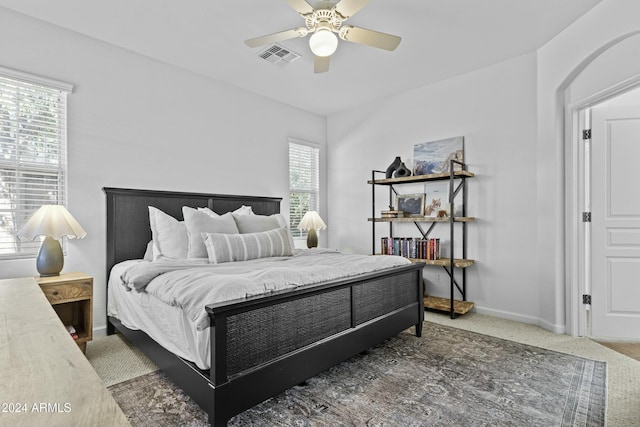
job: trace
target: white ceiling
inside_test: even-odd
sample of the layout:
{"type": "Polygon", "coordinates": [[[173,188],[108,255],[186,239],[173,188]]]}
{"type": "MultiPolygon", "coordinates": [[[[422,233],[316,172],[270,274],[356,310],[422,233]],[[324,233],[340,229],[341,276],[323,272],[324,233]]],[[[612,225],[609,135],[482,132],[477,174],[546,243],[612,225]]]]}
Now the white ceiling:
{"type": "MultiPolygon", "coordinates": [[[[342,41],[332,59],[329,73],[313,74],[313,59],[308,46],[308,38],[285,41],[282,45],[303,56],[289,65],[275,65],[256,57],[261,48],[252,49],[243,44],[246,39],[305,25],[303,19],[283,0],[120,0],[98,1],[76,0],[0,0],[2,6],[191,71],[321,115],[326,115],[380,98],[462,74],[536,50],[597,4],[601,0],[373,0],[346,23],[400,36],[402,41],[394,53],[342,41]]],[[[318,0],[308,0],[313,6],[318,0]]]]}

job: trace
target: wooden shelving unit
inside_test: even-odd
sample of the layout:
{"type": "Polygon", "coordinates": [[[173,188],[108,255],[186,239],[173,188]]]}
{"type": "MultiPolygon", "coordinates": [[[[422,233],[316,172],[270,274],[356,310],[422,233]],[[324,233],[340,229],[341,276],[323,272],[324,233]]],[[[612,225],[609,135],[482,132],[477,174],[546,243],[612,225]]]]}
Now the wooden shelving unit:
{"type": "MultiPolygon", "coordinates": [[[[408,258],[413,262],[419,262],[428,265],[446,267],[451,267],[451,259],[447,258],[435,260],[429,260],[413,258],[408,258]]],[[[454,268],[466,268],[474,264],[476,261],[469,259],[460,259],[454,258],[454,268]]]]}
{"type": "Polygon", "coordinates": [[[427,266],[439,266],[445,269],[450,279],[450,298],[428,296],[424,298],[425,308],[450,313],[451,318],[466,313],[474,307],[474,303],[466,300],[466,268],[474,265],[475,261],[466,257],[466,225],[476,219],[466,215],[466,204],[467,200],[466,187],[466,179],[476,176],[467,170],[465,164],[452,160],[450,164],[451,172],[395,178],[376,179],[376,173],[385,173],[381,171],[372,170],[372,177],[368,182],[372,187],[372,216],[368,219],[372,224],[372,253],[375,253],[376,245],[376,223],[389,223],[389,238],[393,238],[393,224],[414,223],[425,240],[436,224],[448,224],[450,232],[449,251],[450,257],[432,260],[409,258],[412,262],[423,263],[427,266]],[[376,216],[375,185],[389,186],[389,197],[390,201],[397,185],[449,180],[449,203],[451,207],[451,215],[446,217],[408,216],[409,217],[389,218],[376,216]],[[455,231],[456,223],[462,229],[459,238],[462,248],[462,258],[454,258],[454,249],[456,240],[455,231]],[[461,191],[461,216],[455,216],[454,200],[461,191]],[[455,269],[460,269],[460,284],[456,279],[455,269]],[[426,231],[422,228],[421,223],[432,223],[426,231]],[[462,299],[455,299],[456,289],[462,299]],[[459,170],[454,170],[457,164],[459,170]]]}
{"type": "MultiPolygon", "coordinates": [[[[384,185],[390,185],[412,183],[443,180],[450,180],[452,176],[451,172],[445,172],[441,173],[424,175],[419,175],[397,178],[392,178],[376,179],[373,177],[368,182],[368,184],[384,185]]],[[[476,175],[466,170],[457,170],[452,173],[454,179],[463,178],[470,178],[476,175]]]]}
{"type": "MultiPolygon", "coordinates": [[[[413,217],[389,218],[369,218],[368,221],[379,222],[416,222],[433,223],[438,222],[447,223],[451,221],[451,218],[447,217],[419,217],[415,216],[413,217]]],[[[475,221],[475,217],[456,217],[452,219],[455,222],[470,222],[475,221]]]]}

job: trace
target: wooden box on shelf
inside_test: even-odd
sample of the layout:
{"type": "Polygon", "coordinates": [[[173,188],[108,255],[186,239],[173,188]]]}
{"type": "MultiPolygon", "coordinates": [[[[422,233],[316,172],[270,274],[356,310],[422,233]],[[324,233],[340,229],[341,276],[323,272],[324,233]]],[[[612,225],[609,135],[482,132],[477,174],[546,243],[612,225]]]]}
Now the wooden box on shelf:
{"type": "Polygon", "coordinates": [[[93,278],[83,273],[75,272],[71,273],[64,273],[57,276],[41,277],[35,278],[40,287],[65,327],[71,326],[75,330],[75,334],[70,334],[82,351],[86,353],[86,343],[92,340],[93,288],[93,278]]]}

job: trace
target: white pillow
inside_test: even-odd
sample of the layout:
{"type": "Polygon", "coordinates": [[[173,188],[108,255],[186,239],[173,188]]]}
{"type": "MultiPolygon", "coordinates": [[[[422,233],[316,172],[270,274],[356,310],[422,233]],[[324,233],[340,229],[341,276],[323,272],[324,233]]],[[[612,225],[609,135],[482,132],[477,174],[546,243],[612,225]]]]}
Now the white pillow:
{"type": "MultiPolygon", "coordinates": [[[[238,215],[252,215],[254,214],[252,210],[251,206],[247,206],[243,205],[239,208],[232,212],[238,215]]],[[[221,216],[207,207],[198,207],[197,209],[198,211],[206,213],[213,217],[217,217],[221,216]]]]}
{"type": "Polygon", "coordinates": [[[219,217],[220,215],[216,213],[207,207],[198,207],[197,210],[201,212],[205,213],[215,218],[215,217],[219,217]]]}
{"type": "Polygon", "coordinates": [[[216,264],[235,261],[242,261],[260,258],[284,256],[293,256],[293,247],[291,244],[290,234],[287,228],[283,227],[258,233],[234,234],[202,233],[208,256],[210,263],[216,264]]]}
{"type": "Polygon", "coordinates": [[[184,205],[183,212],[188,238],[188,245],[187,258],[207,258],[207,251],[202,237],[202,233],[210,233],[235,234],[239,233],[237,226],[231,213],[227,213],[221,216],[213,217],[207,213],[202,212],[184,205]]]}
{"type": "Polygon", "coordinates": [[[157,208],[149,206],[149,217],[152,234],[154,248],[153,253],[153,259],[156,260],[162,257],[176,259],[187,259],[188,239],[187,230],[184,222],[181,222],[157,208]]]}
{"type": "Polygon", "coordinates": [[[243,205],[241,207],[233,211],[234,214],[239,215],[254,215],[253,211],[251,206],[247,206],[243,205]]]}
{"type": "Polygon", "coordinates": [[[234,212],[233,217],[241,234],[260,232],[266,231],[287,226],[284,216],[280,214],[274,214],[269,216],[263,215],[239,215],[234,212]]]}

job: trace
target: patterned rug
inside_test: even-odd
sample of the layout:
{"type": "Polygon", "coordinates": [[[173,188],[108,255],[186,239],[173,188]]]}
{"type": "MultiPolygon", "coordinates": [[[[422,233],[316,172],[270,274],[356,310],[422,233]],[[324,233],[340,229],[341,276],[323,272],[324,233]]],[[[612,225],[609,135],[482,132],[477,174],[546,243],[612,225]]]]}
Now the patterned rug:
{"type": "MultiPolygon", "coordinates": [[[[533,426],[603,426],[605,422],[606,394],[606,363],[582,358],[431,323],[425,323],[422,339],[404,332],[347,361],[240,414],[230,420],[229,426],[533,426]]],[[[207,426],[207,415],[159,371],[108,387],[134,426],[207,426]]]]}

